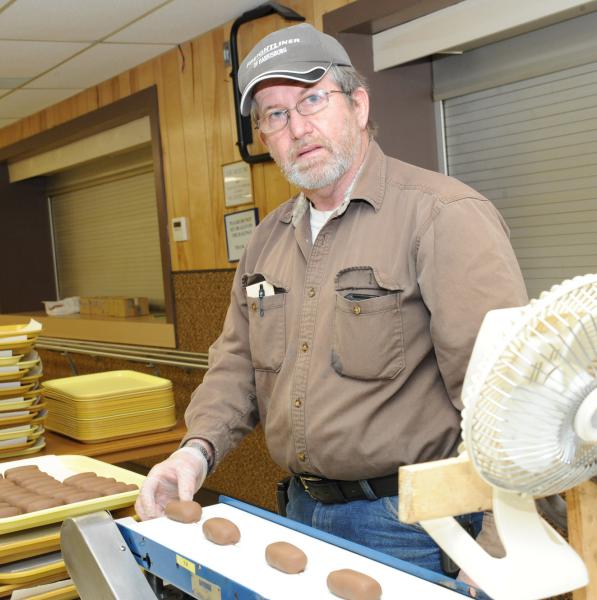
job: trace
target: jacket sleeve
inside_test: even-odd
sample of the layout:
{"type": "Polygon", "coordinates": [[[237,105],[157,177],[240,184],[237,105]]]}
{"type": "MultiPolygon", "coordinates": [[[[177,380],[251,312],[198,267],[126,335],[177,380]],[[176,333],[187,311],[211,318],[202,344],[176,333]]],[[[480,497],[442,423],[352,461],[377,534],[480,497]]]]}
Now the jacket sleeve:
{"type": "Polygon", "coordinates": [[[452,403],[458,410],[462,410],[461,393],[463,380],[476,336],[484,316],[488,310],[525,305],[528,301],[526,289],[518,263],[509,240],[508,229],[495,207],[482,197],[462,197],[446,202],[438,202],[419,237],[417,257],[417,274],[422,297],[430,313],[431,335],[441,375],[452,403]]]}
{"type": "Polygon", "coordinates": [[[187,430],[183,443],[188,439],[200,437],[210,442],[215,450],[214,466],[256,426],[258,417],[256,402],[254,370],[252,364],[249,343],[249,334],[247,308],[245,292],[241,281],[242,275],[245,271],[245,256],[239,263],[234,279],[229,306],[221,335],[209,349],[208,370],[202,382],[193,393],[185,415],[187,430]]]}

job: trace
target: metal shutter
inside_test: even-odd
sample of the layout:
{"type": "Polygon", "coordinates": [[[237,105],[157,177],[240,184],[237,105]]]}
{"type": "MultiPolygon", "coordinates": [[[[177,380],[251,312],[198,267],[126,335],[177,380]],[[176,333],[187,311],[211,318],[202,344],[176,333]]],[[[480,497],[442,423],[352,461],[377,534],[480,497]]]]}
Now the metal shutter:
{"type": "Polygon", "coordinates": [[[154,176],[151,164],[113,176],[94,178],[69,186],[51,194],[51,205],[60,296],[148,296],[153,308],[164,308],[164,296],[154,176]]]}
{"type": "Polygon", "coordinates": [[[457,97],[444,101],[445,132],[448,173],[469,184],[493,201],[510,226],[512,243],[522,269],[530,296],[534,297],[552,285],[572,276],[597,271],[597,101],[597,62],[457,97]]]}

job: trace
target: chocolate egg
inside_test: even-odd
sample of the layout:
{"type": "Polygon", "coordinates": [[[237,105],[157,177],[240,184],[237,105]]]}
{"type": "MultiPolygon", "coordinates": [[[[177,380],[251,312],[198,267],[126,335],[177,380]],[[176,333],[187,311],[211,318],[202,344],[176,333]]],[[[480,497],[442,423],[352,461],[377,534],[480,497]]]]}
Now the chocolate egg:
{"type": "Polygon", "coordinates": [[[202,513],[202,508],[199,503],[192,501],[171,500],[165,507],[165,515],[170,519],[183,523],[192,523],[200,521],[202,513]]]}
{"type": "Polygon", "coordinates": [[[97,477],[96,473],[92,472],[82,472],[68,477],[63,480],[63,483],[70,485],[85,479],[91,478],[95,478],[97,477]]]}
{"type": "Polygon", "coordinates": [[[36,471],[41,472],[37,465],[24,465],[22,466],[14,467],[7,469],[4,473],[4,477],[7,479],[12,479],[16,475],[18,476],[19,473],[30,472],[36,471]]]}
{"type": "Polygon", "coordinates": [[[100,491],[117,482],[114,478],[97,477],[95,478],[85,479],[76,483],[75,486],[76,487],[83,490],[98,490],[100,491]]]}
{"type": "Polygon", "coordinates": [[[382,593],[382,589],[380,585],[376,580],[369,576],[351,569],[342,569],[331,572],[327,578],[327,585],[330,592],[346,600],[379,600],[382,593]]]}
{"type": "Polygon", "coordinates": [[[6,507],[0,508],[0,518],[6,518],[16,516],[22,514],[23,511],[19,508],[12,506],[8,507],[6,507]]]}
{"type": "Polygon", "coordinates": [[[78,502],[93,499],[101,496],[98,492],[78,490],[74,491],[63,491],[59,494],[56,494],[55,497],[61,500],[66,504],[78,502]]]}
{"type": "Polygon", "coordinates": [[[289,574],[294,574],[299,573],[305,570],[307,562],[307,556],[301,549],[287,542],[280,541],[269,544],[265,550],[265,560],[270,566],[276,569],[289,574]]]}
{"type": "Polygon", "coordinates": [[[240,531],[236,525],[231,521],[227,519],[218,517],[213,517],[204,522],[202,529],[206,538],[216,544],[221,545],[229,545],[237,543],[240,539],[241,536],[240,531]]]}
{"type": "Polygon", "coordinates": [[[60,500],[53,498],[42,498],[38,497],[38,498],[29,502],[24,505],[25,512],[33,512],[46,509],[53,508],[65,504],[60,500]]]}
{"type": "Polygon", "coordinates": [[[138,490],[138,486],[134,484],[128,484],[121,482],[117,482],[113,484],[105,487],[101,489],[102,496],[106,496],[126,492],[131,491],[138,490]]]}

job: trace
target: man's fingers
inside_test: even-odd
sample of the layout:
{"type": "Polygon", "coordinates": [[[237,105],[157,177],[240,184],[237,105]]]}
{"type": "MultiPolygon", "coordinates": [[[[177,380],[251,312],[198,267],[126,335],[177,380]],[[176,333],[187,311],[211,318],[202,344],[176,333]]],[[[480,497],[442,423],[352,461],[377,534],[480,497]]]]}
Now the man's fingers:
{"type": "Polygon", "coordinates": [[[142,520],[145,520],[157,516],[156,505],[155,501],[156,491],[160,480],[151,476],[151,473],[141,487],[140,493],[135,504],[135,508],[137,513],[142,520]]]}

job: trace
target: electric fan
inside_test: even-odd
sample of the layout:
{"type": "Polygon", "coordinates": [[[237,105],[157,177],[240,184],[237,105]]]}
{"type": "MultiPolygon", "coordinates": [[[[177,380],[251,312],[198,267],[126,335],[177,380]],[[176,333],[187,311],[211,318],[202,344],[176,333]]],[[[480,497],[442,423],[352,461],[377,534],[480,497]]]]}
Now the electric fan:
{"type": "Polygon", "coordinates": [[[464,406],[462,424],[464,446],[477,472],[492,488],[495,524],[506,554],[503,558],[490,557],[464,530],[453,517],[444,517],[420,522],[435,540],[484,591],[497,600],[533,600],[552,596],[587,585],[589,577],[583,561],[556,531],[537,513],[534,498],[560,493],[597,475],[597,275],[584,275],[563,282],[523,307],[489,311],[482,323],[465,377],[462,395],[464,406]]]}

